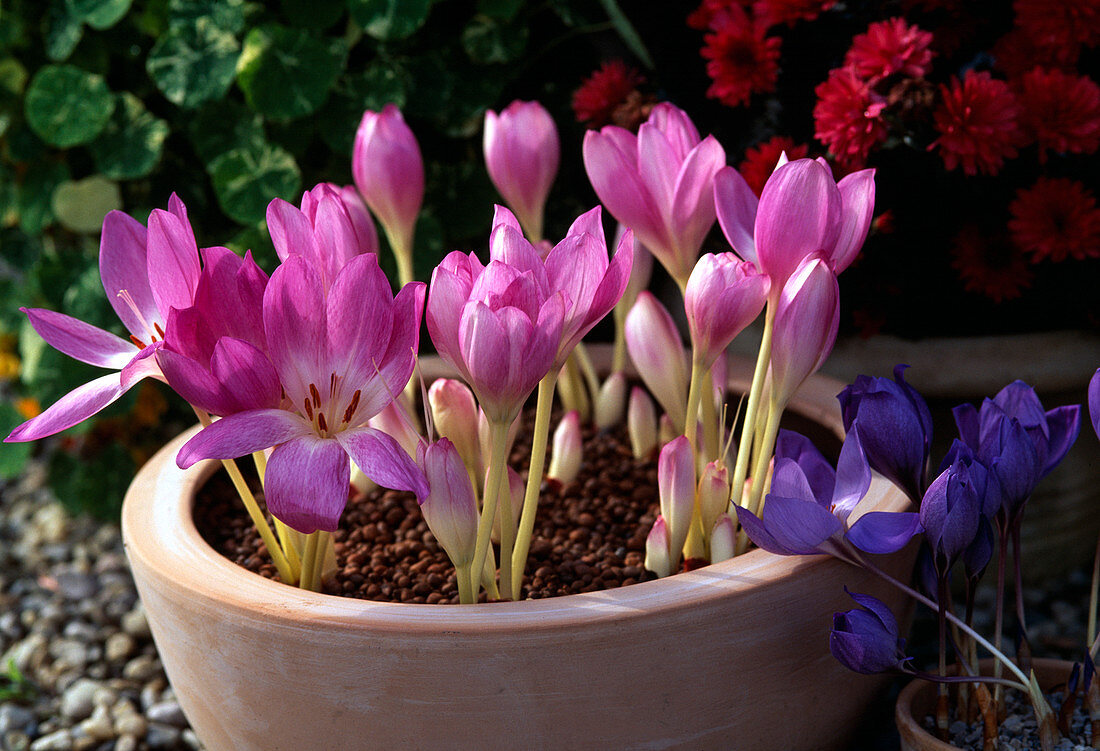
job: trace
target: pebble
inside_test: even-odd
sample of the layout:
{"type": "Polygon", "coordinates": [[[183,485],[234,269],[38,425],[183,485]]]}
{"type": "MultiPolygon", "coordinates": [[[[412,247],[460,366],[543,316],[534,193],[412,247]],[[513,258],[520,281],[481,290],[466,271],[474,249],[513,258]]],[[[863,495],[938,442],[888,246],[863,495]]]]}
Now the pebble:
{"type": "Polygon", "coordinates": [[[125,633],[133,637],[147,639],[151,636],[144,609],[139,604],[135,608],[128,612],[122,617],[120,625],[125,633]]]}
{"type": "Polygon", "coordinates": [[[73,683],[62,695],[60,709],[62,715],[71,720],[81,720],[92,714],[96,692],[102,688],[97,682],[82,678],[73,683]]]}
{"type": "Polygon", "coordinates": [[[0,706],[0,736],[15,731],[28,734],[33,732],[37,723],[34,712],[28,709],[12,703],[5,703],[0,706]]]}
{"type": "Polygon", "coordinates": [[[114,751],[135,751],[138,747],[138,740],[132,736],[121,736],[114,745],[114,751]]]}
{"type": "Polygon", "coordinates": [[[152,749],[166,749],[176,747],[181,741],[181,732],[180,728],[168,725],[150,722],[145,738],[147,745],[152,749]]]}
{"type": "Polygon", "coordinates": [[[20,731],[8,731],[1,736],[3,743],[3,748],[7,751],[28,751],[31,742],[30,738],[27,734],[20,731]]]}
{"type": "Polygon", "coordinates": [[[182,728],[187,727],[188,723],[179,704],[174,701],[166,701],[149,706],[145,711],[146,716],[152,723],[160,723],[182,728]]]}
{"type": "Polygon", "coordinates": [[[71,751],[74,741],[72,732],[69,728],[64,728],[43,736],[32,742],[30,746],[30,751],[71,751]]]}
{"type": "Polygon", "coordinates": [[[108,709],[104,705],[99,705],[94,710],[91,716],[85,720],[78,726],[82,732],[88,736],[97,740],[108,740],[116,737],[116,733],[112,723],[108,709]]]}
{"type": "Polygon", "coordinates": [[[135,643],[133,637],[124,632],[117,632],[110,635],[107,639],[104,645],[104,651],[106,659],[110,662],[118,662],[127,658],[132,654],[135,648],[135,643]]]}

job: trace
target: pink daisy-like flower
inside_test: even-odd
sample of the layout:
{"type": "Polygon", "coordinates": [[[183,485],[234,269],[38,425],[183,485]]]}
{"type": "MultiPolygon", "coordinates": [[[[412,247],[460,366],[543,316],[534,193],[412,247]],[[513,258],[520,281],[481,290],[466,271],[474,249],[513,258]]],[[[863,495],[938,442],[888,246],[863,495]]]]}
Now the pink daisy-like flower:
{"type": "Polygon", "coordinates": [[[1094,0],[1016,0],[1013,5],[1016,15],[1016,26],[1025,29],[1037,39],[1045,43],[1064,45],[1077,44],[1092,46],[1100,42],[1100,5],[1094,0]]]}
{"type": "Polygon", "coordinates": [[[951,251],[951,265],[958,273],[967,291],[982,295],[996,303],[1020,297],[1024,289],[1030,287],[1034,276],[1023,254],[1005,236],[991,236],[976,225],[968,224],[961,229],[954,239],[951,251]]]}
{"type": "Polygon", "coordinates": [[[1035,68],[1022,77],[1017,88],[1021,111],[1019,121],[1027,140],[1038,144],[1040,163],[1045,163],[1047,149],[1060,153],[1094,153],[1100,146],[1100,86],[1087,76],[1077,76],[1060,71],[1035,68]]]}
{"type": "Polygon", "coordinates": [[[866,79],[885,77],[898,73],[908,77],[921,78],[929,72],[932,56],[931,45],[933,37],[931,33],[906,24],[902,18],[897,17],[870,24],[866,32],[853,38],[852,45],[845,58],[845,67],[849,67],[866,79]]]}
{"type": "Polygon", "coordinates": [[[814,21],[822,12],[835,5],[835,0],[756,0],[752,5],[755,16],[765,21],[769,25],[774,25],[782,23],[792,26],[799,21],[814,21]]]}
{"type": "Polygon", "coordinates": [[[1100,210],[1097,206],[1095,197],[1078,181],[1065,178],[1050,178],[1040,177],[1031,188],[1019,190],[1009,207],[1012,218],[1008,224],[1014,242],[1022,251],[1030,254],[1035,261],[1044,260],[1059,262],[1071,258],[1078,260],[1100,257],[1100,210]]]}
{"type": "Polygon", "coordinates": [[[594,128],[598,128],[613,122],[615,110],[626,102],[629,97],[645,79],[635,70],[619,60],[612,60],[603,63],[599,70],[592,73],[573,94],[572,105],[577,121],[585,123],[594,128]]]}
{"type": "Polygon", "coordinates": [[[768,178],[775,169],[781,154],[785,152],[789,160],[795,160],[805,157],[808,152],[808,146],[804,144],[796,144],[791,138],[783,136],[773,136],[773,137],[746,150],[744,159],[737,168],[755,194],[759,196],[768,178]]]}
{"type": "Polygon", "coordinates": [[[830,71],[828,79],[814,89],[818,99],[813,112],[815,123],[815,137],[825,145],[840,164],[849,169],[862,166],[873,148],[885,140],[889,132],[881,114],[886,105],[886,101],[852,70],[847,68],[841,68],[830,71]]]}
{"type": "Polygon", "coordinates": [[[961,166],[966,175],[983,174],[993,175],[1000,171],[1005,159],[1015,157],[1022,140],[1022,134],[1017,123],[1019,107],[1014,96],[1006,83],[992,78],[988,72],[975,72],[971,70],[966,73],[963,81],[953,78],[951,84],[941,86],[942,101],[933,114],[935,126],[940,135],[928,148],[938,148],[948,170],[961,166]]]}
{"type": "Polygon", "coordinates": [[[706,70],[713,82],[706,92],[708,97],[717,99],[729,106],[747,105],[752,94],[774,91],[778,76],[781,39],[766,35],[766,24],[750,16],[740,6],[732,6],[728,12],[715,17],[711,27],[712,31],[704,37],[705,45],[700,54],[707,60],[706,70]]]}

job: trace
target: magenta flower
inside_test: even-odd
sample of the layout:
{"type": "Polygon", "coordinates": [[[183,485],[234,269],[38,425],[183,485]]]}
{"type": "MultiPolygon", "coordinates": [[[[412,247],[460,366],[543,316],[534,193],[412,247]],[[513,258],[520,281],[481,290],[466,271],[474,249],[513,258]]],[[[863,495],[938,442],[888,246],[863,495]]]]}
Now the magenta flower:
{"type": "Polygon", "coordinates": [[[824,363],[835,342],[839,321],[839,290],[836,276],[819,256],[804,259],[785,283],[777,304],[771,355],[771,366],[773,397],[779,404],[785,404],[797,388],[824,363]]]}
{"type": "Polygon", "coordinates": [[[108,300],[131,335],[129,341],[67,315],[43,309],[23,309],[36,331],[54,348],[82,362],[115,371],[76,388],[39,415],[17,427],[4,441],[29,441],[51,435],[78,424],[107,407],[140,380],[149,377],[165,380],[153,354],[163,345],[171,308],[190,308],[201,271],[197,246],[183,202],[173,193],[167,211],[156,209],[150,215],[148,229],[121,211],[111,211],[104,219],[99,262],[101,278],[108,300]]]}
{"type": "Polygon", "coordinates": [[[690,370],[675,323],[666,309],[651,293],[643,291],[626,317],[625,326],[625,336],[629,354],[648,390],[661,405],[679,431],[685,423],[690,370]]]}
{"type": "Polygon", "coordinates": [[[543,214],[546,201],[558,169],[560,157],[560,144],[555,124],[549,113],[537,102],[525,102],[516,100],[499,114],[491,110],[487,111],[485,117],[483,145],[487,169],[494,185],[514,212],[532,240],[537,242],[542,239],[543,214]]]}
{"type": "Polygon", "coordinates": [[[766,301],[769,288],[769,279],[758,272],[752,263],[740,261],[733,253],[711,254],[707,253],[700,258],[687,283],[684,300],[687,319],[695,354],[702,367],[709,368],[735,337],[759,315],[766,301]]]}
{"type": "Polygon", "coordinates": [[[190,404],[209,413],[222,416],[245,410],[277,407],[281,399],[281,387],[278,376],[267,355],[261,305],[269,277],[255,264],[249,252],[243,259],[226,248],[214,247],[201,250],[203,266],[196,289],[194,304],[181,310],[174,308],[169,313],[166,339],[155,357],[169,385],[190,404]]]}
{"type": "Polygon", "coordinates": [[[265,487],[270,513],[300,532],[334,531],[349,494],[350,456],[367,476],[382,486],[415,492],[421,498],[429,491],[422,472],[391,436],[368,426],[367,422],[400,393],[413,372],[425,286],[419,282],[407,285],[394,297],[373,253],[352,258],[339,273],[326,295],[319,272],[302,256],[292,255],[275,271],[264,294],[263,315],[268,350],[286,395],[283,408],[251,410],[230,415],[208,426],[183,446],[176,461],[184,469],[205,458],[229,459],[275,446],[268,462],[265,487]]]}
{"type": "Polygon", "coordinates": [[[724,168],[715,178],[714,197],[719,223],[725,236],[740,257],[755,264],[772,279],[772,295],[778,295],[785,281],[805,258],[814,253],[820,253],[835,274],[839,274],[851,264],[866,238],[872,217],[875,197],[874,169],[867,169],[850,174],[837,183],[824,160],[801,159],[779,165],[769,178],[758,201],[743,177],[731,167],[724,168]]]}
{"type": "Polygon", "coordinates": [[[424,170],[422,157],[415,137],[395,105],[387,104],[380,113],[369,111],[365,112],[355,137],[352,170],[355,185],[372,212],[383,226],[387,235],[398,254],[411,252],[416,220],[420,210],[424,192],[424,170]]]}
{"type": "Polygon", "coordinates": [[[484,267],[473,253],[450,252],[433,272],[427,308],[427,329],[440,356],[455,368],[474,391],[489,420],[500,423],[511,423],[529,394],[553,366],[559,350],[568,302],[561,292],[552,292],[544,263],[535,250],[510,223],[502,221],[494,227],[489,244],[495,248],[491,262],[484,267]]]}
{"type": "Polygon", "coordinates": [[[696,493],[695,454],[688,439],[682,435],[676,437],[662,448],[658,460],[658,484],[660,512],[667,525],[669,560],[672,570],[677,570],[695,510],[696,493]]]}
{"type": "Polygon", "coordinates": [[[584,163],[590,180],[602,203],[617,220],[634,230],[637,237],[665,267],[682,288],[686,283],[704,240],[714,222],[713,182],[715,174],[725,163],[725,152],[712,135],[700,140],[698,132],[686,113],[669,103],[661,103],[654,108],[647,122],[641,125],[637,136],[617,126],[607,126],[598,132],[591,130],[586,133],[583,145],[584,163]]]}
{"type": "Polygon", "coordinates": [[[419,444],[417,462],[424,469],[429,491],[419,498],[421,511],[430,529],[457,569],[468,565],[473,561],[479,516],[477,502],[467,469],[454,444],[445,437],[430,445],[419,444]]]}

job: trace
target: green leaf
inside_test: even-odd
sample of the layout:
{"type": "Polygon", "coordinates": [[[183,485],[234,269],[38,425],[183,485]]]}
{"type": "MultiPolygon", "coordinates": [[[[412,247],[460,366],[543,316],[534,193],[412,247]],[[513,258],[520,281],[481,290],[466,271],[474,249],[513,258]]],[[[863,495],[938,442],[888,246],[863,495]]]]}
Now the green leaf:
{"type": "Polygon", "coordinates": [[[477,11],[480,13],[498,20],[506,22],[513,19],[524,4],[524,0],[478,0],[477,5],[477,11]]]}
{"type": "Polygon", "coordinates": [[[320,136],[333,151],[342,154],[350,154],[353,146],[355,133],[366,110],[381,111],[386,104],[392,103],[401,108],[406,106],[410,78],[405,70],[386,61],[372,62],[362,73],[343,77],[339,80],[329,101],[325,106],[319,119],[325,124],[319,130],[320,136]]]}
{"type": "Polygon", "coordinates": [[[111,120],[100,136],[89,145],[98,170],[109,179],[132,179],[148,175],[160,160],[163,144],[169,133],[168,123],[150,114],[138,98],[127,92],[117,95],[115,110],[111,120]]]}
{"type": "Polygon", "coordinates": [[[99,232],[104,218],[109,211],[122,208],[121,195],[117,184],[100,175],[96,175],[81,180],[63,182],[54,190],[52,198],[52,211],[62,225],[75,232],[91,234],[99,232]]]}
{"type": "Polygon", "coordinates": [[[282,148],[268,144],[230,150],[215,160],[210,166],[214,187],[219,203],[226,214],[239,223],[249,225],[257,224],[265,218],[268,203],[275,197],[294,202],[301,184],[301,174],[298,166],[291,155],[282,148]]]}
{"type": "Polygon", "coordinates": [[[221,102],[211,102],[204,105],[198,112],[197,116],[190,120],[188,132],[197,154],[209,171],[210,166],[219,156],[234,148],[257,146],[264,143],[263,117],[236,101],[228,100],[221,102]]]}
{"type": "Polygon", "coordinates": [[[83,27],[80,19],[73,14],[64,0],[52,0],[46,14],[45,48],[47,56],[50,60],[57,62],[63,61],[69,57],[81,40],[83,33],[83,27]]]}
{"type": "Polygon", "coordinates": [[[103,78],[70,65],[46,65],[36,73],[27,90],[24,105],[24,112],[31,129],[47,143],[64,148],[86,143],[94,139],[103,129],[112,113],[114,101],[103,78]]]}
{"type": "Polygon", "coordinates": [[[313,113],[324,101],[346,62],[346,47],[342,40],[315,37],[306,30],[271,25],[250,30],[246,38],[237,69],[238,83],[251,107],[269,118],[291,120],[313,113]]]}
{"type": "Polygon", "coordinates": [[[7,58],[0,61],[0,138],[4,135],[20,108],[22,93],[25,87],[28,75],[26,70],[19,61],[14,58],[7,58]]]}
{"type": "Polygon", "coordinates": [[[525,51],[527,39],[527,30],[525,26],[506,26],[487,16],[476,16],[464,29],[462,37],[463,47],[472,61],[481,64],[506,63],[518,59],[525,51]]]}
{"type": "Polygon", "coordinates": [[[348,0],[352,18],[371,36],[382,41],[404,39],[417,31],[425,22],[431,8],[433,0],[348,0]]]}
{"type": "Polygon", "coordinates": [[[199,18],[192,24],[172,25],[151,49],[146,62],[147,71],[159,89],[169,101],[190,110],[205,101],[222,98],[234,80],[240,47],[233,34],[220,28],[208,19],[199,18]]]}
{"type": "Polygon", "coordinates": [[[74,16],[95,29],[101,30],[110,28],[125,16],[131,5],[132,0],[66,0],[67,5],[74,16]]]}
{"type": "Polygon", "coordinates": [[[315,29],[325,29],[333,25],[343,16],[347,9],[347,0],[282,0],[281,5],[284,16],[290,24],[315,29]]]}
{"type": "MultiPolygon", "coordinates": [[[[0,479],[9,480],[13,479],[19,475],[31,453],[32,443],[2,443],[0,447],[0,479]]],[[[23,417],[8,401],[0,402],[0,434],[7,435],[16,427],[24,421],[23,417]]],[[[0,701],[4,698],[5,691],[4,687],[0,683],[0,701]]]]}
{"type": "Polygon", "coordinates": [[[217,28],[235,35],[243,29],[245,22],[243,0],[168,0],[169,25],[193,26],[203,19],[217,28]]]}
{"type": "Polygon", "coordinates": [[[47,162],[45,163],[33,163],[16,190],[16,198],[18,207],[20,227],[29,235],[37,235],[54,220],[51,205],[51,200],[54,188],[69,178],[69,171],[65,163],[47,162]]]}

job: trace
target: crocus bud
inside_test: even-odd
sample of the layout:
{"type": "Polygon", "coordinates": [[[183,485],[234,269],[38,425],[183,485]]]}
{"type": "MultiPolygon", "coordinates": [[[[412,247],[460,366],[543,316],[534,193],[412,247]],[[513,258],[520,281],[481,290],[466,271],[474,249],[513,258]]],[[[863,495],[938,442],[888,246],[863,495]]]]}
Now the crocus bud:
{"type": "Polygon", "coordinates": [[[596,427],[600,429],[608,428],[618,424],[622,421],[626,405],[626,392],[627,384],[625,376],[622,372],[615,372],[610,375],[602,385],[596,399],[595,412],[594,416],[596,427]]]}
{"type": "Polygon", "coordinates": [[[648,292],[642,292],[627,317],[625,323],[625,334],[628,351],[649,391],[672,419],[677,432],[682,432],[685,423],[687,394],[689,382],[689,371],[681,340],[672,317],[655,296],[648,292]]]}
{"type": "Polygon", "coordinates": [[[712,461],[705,466],[700,477],[698,487],[698,497],[700,512],[704,530],[712,529],[719,517],[729,511],[730,495],[730,483],[727,468],[712,461]]]}
{"type": "Polygon", "coordinates": [[[1094,430],[1100,439],[1100,369],[1099,367],[1090,380],[1088,391],[1088,405],[1089,413],[1094,430]]]}
{"type": "Polygon", "coordinates": [[[501,502],[498,507],[498,514],[494,520],[491,532],[491,540],[498,545],[501,541],[500,514],[506,508],[510,509],[513,519],[513,530],[518,526],[523,504],[525,489],[525,484],[522,477],[512,468],[507,467],[507,485],[501,498],[501,502]]]}
{"type": "Polygon", "coordinates": [[[688,534],[694,509],[696,485],[694,452],[687,438],[681,435],[666,444],[659,455],[658,464],[658,485],[661,514],[667,522],[669,543],[669,556],[673,567],[677,567],[688,534]]]}
{"type": "Polygon", "coordinates": [[[774,395],[780,404],[785,404],[797,388],[824,363],[835,342],[839,321],[839,290],[836,277],[823,260],[817,257],[810,257],[801,263],[787,281],[780,296],[776,312],[771,355],[771,369],[774,395]]]}
{"type": "Polygon", "coordinates": [[[736,527],[731,517],[727,514],[722,514],[717,519],[712,529],[710,537],[710,563],[716,563],[733,558],[735,554],[736,544],[736,527]]]}
{"type": "Polygon", "coordinates": [[[574,480],[579,472],[583,455],[583,446],[579,413],[575,410],[571,410],[562,418],[553,435],[552,452],[547,477],[557,481],[564,485],[574,480]]]}
{"type": "Polygon", "coordinates": [[[660,578],[668,576],[672,573],[672,565],[669,552],[669,540],[666,522],[662,516],[658,515],[653,527],[647,536],[645,545],[646,549],[644,564],[645,568],[653,572],[660,578]]]}
{"type": "Polygon", "coordinates": [[[641,386],[634,386],[631,390],[628,406],[627,425],[634,457],[639,460],[648,457],[657,445],[657,420],[656,411],[652,400],[641,386]]]}
{"type": "Polygon", "coordinates": [[[417,215],[420,211],[424,190],[424,169],[421,154],[415,137],[404,121],[400,111],[394,104],[387,104],[380,113],[371,111],[365,112],[355,137],[352,171],[355,184],[366,203],[382,225],[396,251],[411,253],[417,215]]]}
{"type": "Polygon", "coordinates": [[[920,522],[925,531],[926,539],[934,554],[934,562],[941,577],[973,542],[978,533],[982,504],[978,483],[985,487],[984,467],[961,452],[949,467],[930,484],[920,505],[920,522]]]}
{"type": "Polygon", "coordinates": [[[483,471],[481,446],[478,433],[478,410],[473,394],[467,386],[458,380],[445,378],[434,381],[428,389],[428,398],[434,425],[440,436],[448,438],[455,446],[467,467],[474,476],[480,476],[483,471]]]}
{"type": "Polygon", "coordinates": [[[486,111],[483,144],[487,168],[492,182],[516,215],[529,238],[536,242],[542,239],[543,212],[546,200],[559,166],[560,152],[559,139],[552,116],[537,102],[524,102],[516,100],[499,114],[491,110],[486,111]]]}
{"type": "Polygon", "coordinates": [[[392,401],[376,415],[370,419],[370,425],[384,432],[393,437],[409,456],[415,458],[417,454],[417,448],[422,440],[406,411],[404,400],[400,398],[392,401]]]}
{"type": "Polygon", "coordinates": [[[756,319],[765,304],[770,286],[768,278],[758,272],[752,263],[742,261],[732,253],[708,254],[702,256],[696,264],[688,280],[684,297],[685,309],[696,360],[704,367],[709,367],[741,331],[756,319]]]}
{"type": "Polygon", "coordinates": [[[478,510],[472,486],[464,464],[455,447],[448,439],[443,438],[426,448],[422,446],[419,452],[419,462],[424,470],[429,484],[429,492],[426,497],[420,499],[421,510],[430,529],[457,568],[467,565],[473,560],[476,542],[478,521],[478,510]]]}
{"type": "Polygon", "coordinates": [[[851,670],[865,675],[904,669],[904,662],[908,659],[904,653],[904,640],[899,637],[897,621],[888,607],[877,599],[869,595],[848,593],[862,607],[842,613],[835,613],[833,629],[830,635],[830,649],[835,658],[851,670]]]}

